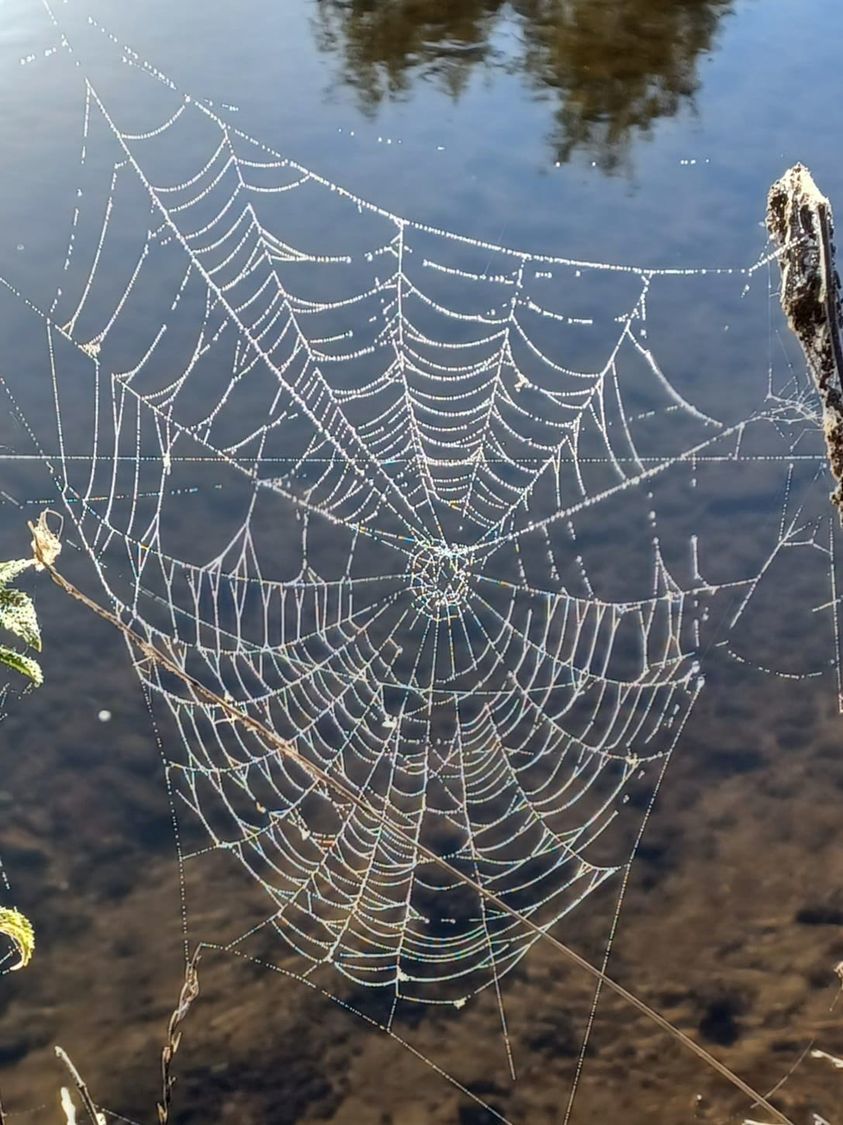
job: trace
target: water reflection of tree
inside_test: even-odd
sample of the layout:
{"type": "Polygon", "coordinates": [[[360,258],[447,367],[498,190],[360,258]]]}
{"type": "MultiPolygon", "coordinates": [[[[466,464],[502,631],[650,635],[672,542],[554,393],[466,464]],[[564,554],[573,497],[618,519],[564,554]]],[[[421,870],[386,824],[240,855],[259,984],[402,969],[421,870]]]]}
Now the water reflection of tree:
{"type": "Polygon", "coordinates": [[[568,161],[576,150],[586,151],[607,171],[623,163],[630,143],[657,119],[673,115],[692,98],[699,84],[698,61],[712,46],[720,19],[732,9],[733,0],[317,0],[319,45],[342,56],[343,79],[357,90],[363,108],[372,113],[382,100],[406,94],[415,78],[433,80],[457,98],[477,65],[507,67],[524,73],[536,93],[559,97],[553,141],[560,161],[568,161]],[[512,34],[495,36],[506,27],[512,34]]]}
{"type": "Polygon", "coordinates": [[[415,77],[434,77],[455,97],[462,92],[474,63],[487,60],[491,50],[489,39],[500,12],[506,7],[505,0],[318,0],[318,36],[321,47],[338,51],[343,59],[343,78],[357,90],[364,109],[371,111],[386,97],[394,97],[406,92],[415,77]]]}

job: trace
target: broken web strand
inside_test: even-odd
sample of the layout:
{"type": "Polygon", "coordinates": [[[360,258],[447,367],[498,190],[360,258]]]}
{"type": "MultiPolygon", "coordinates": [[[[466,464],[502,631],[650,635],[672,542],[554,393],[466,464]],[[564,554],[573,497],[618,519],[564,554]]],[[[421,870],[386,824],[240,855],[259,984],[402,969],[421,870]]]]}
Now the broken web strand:
{"type": "MultiPolygon", "coordinates": [[[[443,552],[433,560],[435,561],[429,566],[426,562],[424,565],[429,571],[432,567],[433,572],[440,575],[444,572],[447,576],[452,571],[448,568],[453,568],[453,564],[455,556],[448,552],[443,552]]],[[[449,589],[447,581],[444,595],[442,590],[436,590],[431,592],[434,604],[439,606],[439,608],[446,607],[450,604],[448,600],[451,595],[448,591],[449,589]]],[[[479,458],[472,463],[471,473],[472,487],[475,485],[479,472],[476,467],[479,463],[479,458]]],[[[606,498],[605,494],[600,494],[594,499],[589,498],[586,505],[590,506],[596,503],[599,503],[606,498]]],[[[460,610],[458,614],[458,626],[464,628],[464,620],[467,615],[467,611],[460,610]]],[[[542,526],[535,522],[529,529],[529,531],[541,530],[544,531],[549,524],[547,520],[542,526]]],[[[611,443],[607,443],[609,450],[609,458],[616,466],[619,462],[612,455],[611,443]]],[[[576,507],[564,513],[566,518],[573,514],[577,514],[581,507],[576,507]]],[[[690,456],[691,460],[696,460],[698,454],[701,450],[695,448],[690,456]]],[[[513,539],[517,538],[522,533],[520,528],[517,536],[514,532],[506,533],[513,539]]],[[[430,624],[425,627],[425,637],[429,636],[432,630],[430,624]]],[[[487,516],[486,517],[491,529],[494,528],[494,521],[487,516]]],[[[368,526],[365,530],[359,529],[361,534],[364,534],[372,529],[368,526]]],[[[166,466],[168,454],[166,452],[162,459],[166,466]]],[[[530,259],[530,255],[521,257],[522,262],[530,259]]],[[[501,499],[501,494],[498,494],[497,497],[493,496],[492,501],[501,499]]],[[[675,271],[685,274],[693,273],[695,271],[675,271]]],[[[546,259],[549,261],[556,261],[561,263],[563,259],[546,259]]],[[[643,272],[633,270],[633,272],[643,277],[643,272]]],[[[494,386],[496,391],[500,385],[495,380],[494,386]]],[[[665,462],[665,470],[673,462],[665,462]]],[[[526,636],[524,637],[525,646],[529,648],[526,636]]],[[[102,549],[102,544],[98,542],[96,545],[99,549],[102,549]]],[[[627,484],[622,484],[620,488],[631,487],[627,484]]],[[[134,606],[135,612],[138,612],[137,601],[134,606]]],[[[138,582],[138,593],[141,594],[140,586],[140,582],[138,582]]],[[[438,632],[435,632],[434,639],[434,643],[438,636],[438,632]]],[[[637,483],[633,477],[633,487],[637,486],[637,483]]],[[[563,518],[560,516],[555,516],[554,521],[563,518]]],[[[297,502],[302,505],[301,499],[297,497],[297,502]]],[[[110,530],[107,536],[111,536],[114,532],[110,530]]],[[[596,600],[592,599],[593,604],[597,605],[596,600]]],[[[320,511],[321,516],[325,514],[325,511],[320,511]]],[[[436,232],[439,234],[444,236],[444,232],[436,232]]],[[[149,407],[151,403],[147,402],[145,405],[149,407]]],[[[503,451],[497,450],[495,452],[499,454],[503,451]]],[[[490,407],[488,418],[492,412],[490,407]]],[[[134,493],[131,498],[134,502],[134,493]]],[[[348,914],[350,918],[353,911],[348,914]]],[[[91,347],[89,342],[86,347],[91,347]]],[[[217,451],[218,457],[221,451],[217,451]]],[[[487,464],[490,458],[486,458],[487,464]]],[[[652,271],[643,271],[645,272],[652,273],[652,271]]],[[[429,551],[429,547],[424,549],[429,551]]],[[[579,264],[586,265],[584,262],[579,264]]],[[[145,538],[154,538],[148,536],[145,538]]],[[[403,317],[401,322],[403,325],[403,317]]],[[[499,545],[495,542],[495,546],[499,545]]],[[[482,444],[480,448],[482,451],[482,444]]],[[[704,446],[702,450],[704,453],[704,446]]],[[[499,362],[498,366],[501,366],[499,362]]]]}

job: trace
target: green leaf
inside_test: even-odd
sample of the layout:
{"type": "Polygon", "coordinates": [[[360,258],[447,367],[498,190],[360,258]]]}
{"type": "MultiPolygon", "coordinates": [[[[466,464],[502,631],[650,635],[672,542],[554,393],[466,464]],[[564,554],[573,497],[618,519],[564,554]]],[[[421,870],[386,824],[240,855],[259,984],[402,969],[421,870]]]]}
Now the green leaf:
{"type": "Polygon", "coordinates": [[[29,595],[16,589],[0,588],[0,625],[24,641],[37,651],[41,651],[41,637],[34,605],[29,595]]]}
{"type": "Polygon", "coordinates": [[[4,647],[0,646],[0,664],[20,673],[33,681],[36,686],[40,686],[43,682],[43,674],[39,663],[31,658],[4,647]]]}
{"type": "Polygon", "coordinates": [[[5,586],[23,572],[33,566],[33,558],[28,559],[22,559],[0,562],[0,586],[5,586]]]}
{"type": "Polygon", "coordinates": [[[18,956],[18,962],[7,970],[12,971],[25,967],[31,960],[35,947],[35,933],[32,925],[27,917],[15,908],[0,907],[0,934],[5,935],[16,949],[18,956]]]}

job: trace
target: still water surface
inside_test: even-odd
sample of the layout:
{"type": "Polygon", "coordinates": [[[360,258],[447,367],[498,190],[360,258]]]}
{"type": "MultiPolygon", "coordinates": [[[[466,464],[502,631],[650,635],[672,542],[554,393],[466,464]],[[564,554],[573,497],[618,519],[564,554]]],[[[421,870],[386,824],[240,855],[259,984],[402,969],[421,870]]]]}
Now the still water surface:
{"type": "MultiPolygon", "coordinates": [[[[543,254],[646,267],[748,266],[764,252],[763,211],[767,187],[791,162],[804,160],[830,198],[843,200],[843,165],[833,141],[843,126],[836,58],[841,18],[833,3],[776,2],[386,3],[327,0],[177,6],[145,0],[141,4],[68,3],[59,14],[121,122],[156,119],[126,80],[120,57],[86,28],[89,14],[193,94],[212,100],[240,129],[389,211],[474,238],[543,254]]],[[[718,671],[720,631],[712,630],[712,676],[635,868],[614,971],[766,1089],[781,1077],[819,1027],[830,998],[840,871],[832,844],[840,807],[831,619],[810,614],[829,597],[823,574],[799,563],[789,579],[794,600],[782,604],[780,583],[751,624],[749,644],[759,664],[820,673],[810,680],[755,678],[733,663],[718,671]]],[[[113,637],[44,592],[47,687],[10,707],[3,781],[6,821],[0,844],[16,901],[34,918],[40,937],[38,960],[8,988],[0,1050],[3,1099],[20,1112],[54,1099],[48,1046],[63,1041],[108,1106],[149,1120],[162,1024],[178,990],[180,907],[172,824],[152,726],[125,654],[113,637]]],[[[400,1032],[493,1107],[482,1109],[420,1065],[384,1034],[358,1033],[354,1019],[271,972],[210,963],[193,1043],[185,1048],[181,1120],[389,1122],[514,1120],[556,1121],[568,1096],[590,993],[538,948],[511,979],[510,1014],[518,1083],[511,1084],[495,1003],[484,1001],[462,1021],[406,1015],[400,1032]]],[[[35,303],[48,307],[60,276],[74,205],[82,109],[66,53],[49,54],[57,36],[40,6],[8,0],[0,6],[0,140],[8,165],[0,190],[0,274],[35,303]]],[[[739,413],[766,377],[771,346],[779,368],[799,361],[791,344],[768,328],[767,273],[742,305],[740,283],[709,289],[701,279],[653,294],[653,326],[677,376],[708,405],[739,413]]],[[[748,1111],[612,1003],[606,1005],[584,1073],[579,1119],[713,1120],[748,1111]]],[[[678,543],[704,518],[723,575],[756,565],[781,502],[766,486],[734,487],[727,472],[709,484],[702,506],[684,514],[674,494],[662,496],[678,543]]],[[[49,434],[52,406],[25,314],[7,313],[3,372],[17,404],[3,423],[3,445],[14,453],[32,453],[16,409],[49,434]]],[[[191,940],[226,941],[262,915],[236,871],[219,862],[187,888],[191,940]]],[[[9,460],[3,516],[5,553],[23,551],[23,520],[56,495],[43,466],[9,460]]],[[[835,1076],[802,1071],[784,1092],[796,1112],[833,1105],[835,1076]]],[[[600,958],[613,901],[606,897],[562,935],[600,958]]],[[[176,533],[196,542],[210,509],[173,507],[176,533]]],[[[94,589],[84,558],[69,553],[67,568],[94,589]]],[[[390,1015],[357,993],[350,1000],[382,1022],[390,1015]]],[[[274,963],[282,956],[270,941],[258,954],[274,963]]],[[[808,478],[799,481],[815,503],[824,497],[808,478]]],[[[84,433],[86,407],[66,416],[84,433]]],[[[837,1031],[821,1026],[829,1050],[837,1031]]],[[[735,606],[717,609],[719,627],[735,606]]]]}

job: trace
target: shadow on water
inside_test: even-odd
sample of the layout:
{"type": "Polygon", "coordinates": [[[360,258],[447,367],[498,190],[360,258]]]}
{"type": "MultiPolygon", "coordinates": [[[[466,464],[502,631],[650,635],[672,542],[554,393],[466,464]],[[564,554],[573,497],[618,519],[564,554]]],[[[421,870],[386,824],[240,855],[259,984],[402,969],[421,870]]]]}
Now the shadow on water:
{"type": "Polygon", "coordinates": [[[407,96],[415,82],[433,82],[456,100],[466,91],[475,70],[500,69],[521,75],[535,97],[556,103],[550,139],[558,161],[567,162],[577,154],[589,156],[606,173],[626,168],[634,141],[646,135],[654,122],[693,107],[701,59],[713,50],[721,19],[733,10],[732,0],[672,0],[668,3],[639,0],[404,0],[392,4],[371,0],[319,0],[314,24],[320,48],[340,57],[340,80],[355,89],[362,111],[375,115],[382,102],[407,96]]]}

